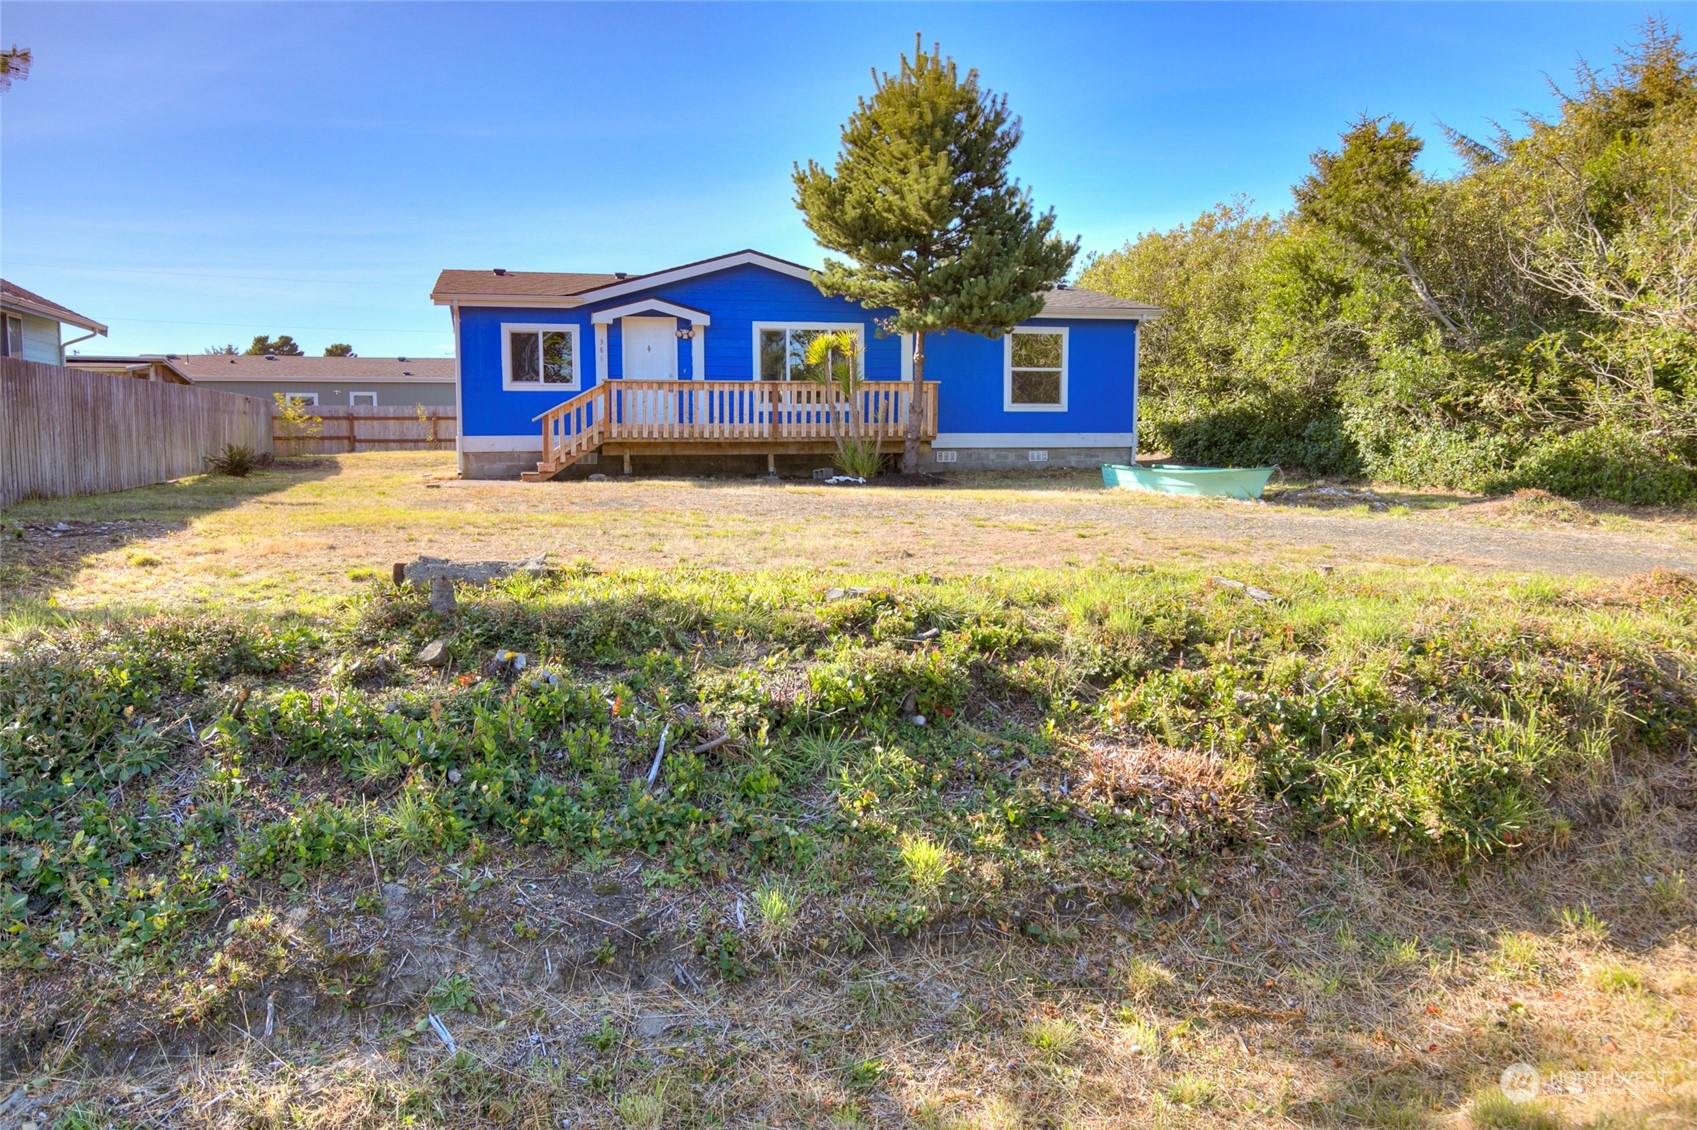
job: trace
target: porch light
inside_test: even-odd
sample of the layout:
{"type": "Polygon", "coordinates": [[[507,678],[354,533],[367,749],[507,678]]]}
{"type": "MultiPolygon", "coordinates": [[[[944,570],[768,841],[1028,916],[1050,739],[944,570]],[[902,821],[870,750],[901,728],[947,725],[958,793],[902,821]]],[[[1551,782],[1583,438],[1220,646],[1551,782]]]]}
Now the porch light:
{"type": "Polygon", "coordinates": [[[692,327],[687,329],[681,329],[676,330],[676,337],[681,340],[690,340],[694,338],[696,330],[692,327]]]}

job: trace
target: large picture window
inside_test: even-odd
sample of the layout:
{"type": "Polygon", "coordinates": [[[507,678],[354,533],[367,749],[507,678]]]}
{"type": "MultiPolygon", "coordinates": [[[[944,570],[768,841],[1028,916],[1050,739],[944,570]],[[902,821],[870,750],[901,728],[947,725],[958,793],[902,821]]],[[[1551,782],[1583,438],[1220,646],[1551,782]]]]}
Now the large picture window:
{"type": "Polygon", "coordinates": [[[1067,332],[1066,328],[1048,329],[1017,328],[1006,336],[1004,346],[1005,364],[1004,409],[1010,411],[1065,411],[1067,406],[1067,332]]]}
{"type": "Polygon", "coordinates": [[[518,391],[571,391],[580,388],[578,330],[576,325],[537,325],[503,324],[503,389],[518,391]]]}
{"type": "Polygon", "coordinates": [[[839,351],[832,351],[823,361],[813,365],[808,364],[806,357],[810,344],[822,334],[845,330],[853,332],[859,344],[857,350],[864,357],[863,326],[851,323],[791,324],[755,323],[756,377],[762,380],[822,380],[828,370],[834,378],[840,379],[846,372],[848,358],[839,351]]]}

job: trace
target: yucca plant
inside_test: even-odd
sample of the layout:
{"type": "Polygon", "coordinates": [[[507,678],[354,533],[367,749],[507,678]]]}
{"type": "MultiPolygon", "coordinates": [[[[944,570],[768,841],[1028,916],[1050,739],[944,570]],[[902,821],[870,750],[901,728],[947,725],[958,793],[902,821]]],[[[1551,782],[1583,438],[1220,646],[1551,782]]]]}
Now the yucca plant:
{"type": "Polygon", "coordinates": [[[831,415],[832,427],[837,443],[836,467],[846,475],[870,479],[878,473],[883,456],[876,431],[870,434],[862,409],[861,391],[865,381],[861,371],[859,338],[853,331],[839,330],[819,333],[808,344],[805,356],[808,378],[827,387],[834,394],[831,415]],[[836,410],[838,397],[847,406],[846,418],[836,410]]]}

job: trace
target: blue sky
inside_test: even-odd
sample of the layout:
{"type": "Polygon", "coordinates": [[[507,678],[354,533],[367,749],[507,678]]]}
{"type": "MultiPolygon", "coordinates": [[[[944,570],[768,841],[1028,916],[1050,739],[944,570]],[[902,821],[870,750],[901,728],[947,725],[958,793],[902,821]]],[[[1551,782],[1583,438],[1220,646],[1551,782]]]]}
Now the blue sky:
{"type": "MultiPolygon", "coordinates": [[[[291,333],[311,351],[345,340],[366,356],[451,354],[448,316],[426,297],[441,267],[644,271],[747,246],[810,263],[820,257],[791,203],[791,162],[834,156],[839,125],[870,84],[869,67],[892,68],[919,29],[1009,99],[1027,129],[1015,171],[1087,250],[1109,250],[1149,229],[1169,227],[1238,192],[1278,211],[1308,159],[1360,113],[1399,115],[1432,140],[1440,120],[1469,132],[1553,108],[1544,76],[1567,80],[1578,57],[1608,64],[1650,11],[1693,35],[1692,4],[1331,5],[411,4],[37,4],[0,3],[0,41],[33,49],[34,71],[0,98],[0,275],[112,326],[84,352],[188,352],[265,333],[291,333]]],[[[1448,155],[1431,145],[1429,171],[1451,171],[1448,155]]]]}

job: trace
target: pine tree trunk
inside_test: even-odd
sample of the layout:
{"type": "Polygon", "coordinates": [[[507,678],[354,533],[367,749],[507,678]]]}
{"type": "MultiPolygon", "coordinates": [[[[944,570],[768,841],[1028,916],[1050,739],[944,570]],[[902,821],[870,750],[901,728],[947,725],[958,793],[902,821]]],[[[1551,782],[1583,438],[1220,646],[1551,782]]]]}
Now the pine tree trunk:
{"type": "Polygon", "coordinates": [[[921,331],[915,334],[908,416],[901,473],[911,475],[918,473],[921,417],[924,407],[924,353],[925,333],[921,331]]]}

